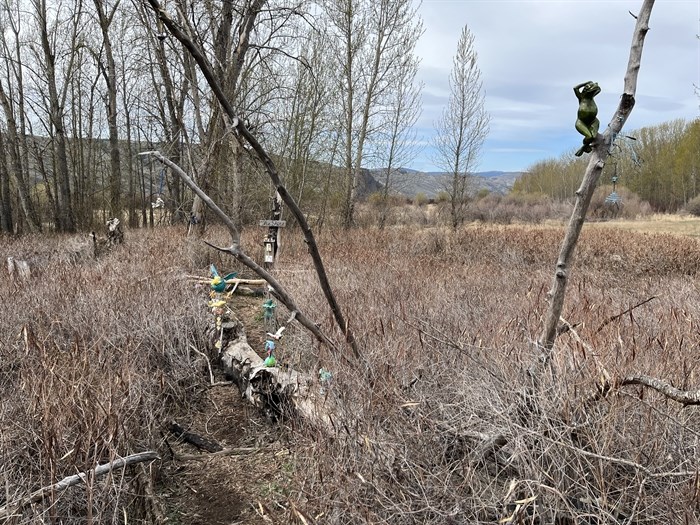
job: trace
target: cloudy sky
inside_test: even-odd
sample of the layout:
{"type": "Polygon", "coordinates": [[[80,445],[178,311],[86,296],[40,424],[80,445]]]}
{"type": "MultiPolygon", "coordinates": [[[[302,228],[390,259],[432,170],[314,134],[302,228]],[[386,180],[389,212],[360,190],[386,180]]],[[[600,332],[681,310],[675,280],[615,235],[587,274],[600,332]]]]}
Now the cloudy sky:
{"type": "MultiPolygon", "coordinates": [[[[416,49],[422,60],[420,78],[424,83],[422,116],[418,124],[419,136],[427,145],[411,167],[425,171],[435,170],[434,154],[429,145],[434,126],[448,98],[448,78],[461,29],[465,24],[473,34],[484,85],[486,107],[491,116],[491,132],[484,146],[478,170],[523,171],[538,160],[555,157],[580,145],[581,137],[574,129],[577,101],[572,89],[578,83],[590,80],[598,82],[603,91],[596,98],[602,130],[607,126],[621,95],[635,19],[628,12],[638,12],[642,0],[423,0],[420,11],[426,29],[416,49]]],[[[654,7],[645,43],[637,89],[637,103],[625,127],[627,131],[677,118],[693,119],[700,116],[700,98],[694,93],[694,86],[700,86],[700,0],[658,0],[654,7]]]]}

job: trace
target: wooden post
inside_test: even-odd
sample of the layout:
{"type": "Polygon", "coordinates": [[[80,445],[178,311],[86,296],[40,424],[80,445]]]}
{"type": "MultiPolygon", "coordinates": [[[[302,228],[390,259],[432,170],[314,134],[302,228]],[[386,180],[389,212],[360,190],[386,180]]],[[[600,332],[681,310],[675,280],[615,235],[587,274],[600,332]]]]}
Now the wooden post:
{"type": "Polygon", "coordinates": [[[268,220],[263,220],[259,221],[259,225],[268,228],[268,232],[263,241],[264,251],[264,267],[268,269],[273,269],[276,263],[281,243],[280,233],[279,229],[286,225],[286,221],[281,219],[282,213],[282,201],[278,192],[272,202],[271,218],[268,220]]]}

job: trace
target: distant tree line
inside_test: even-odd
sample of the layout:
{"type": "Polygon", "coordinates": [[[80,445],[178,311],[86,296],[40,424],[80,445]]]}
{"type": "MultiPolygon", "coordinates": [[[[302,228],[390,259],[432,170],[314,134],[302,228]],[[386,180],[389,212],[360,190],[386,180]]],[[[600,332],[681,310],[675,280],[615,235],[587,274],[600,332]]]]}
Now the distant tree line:
{"type": "Polygon", "coordinates": [[[351,226],[363,167],[397,166],[410,160],[414,137],[408,132],[420,111],[420,87],[417,82],[415,47],[423,26],[411,0],[233,0],[229,1],[151,0],[0,0],[0,211],[1,232],[75,231],[89,228],[117,215],[133,227],[178,221],[202,225],[206,220],[204,208],[178,180],[140,151],[157,149],[184,169],[239,223],[264,217],[273,191],[256,162],[237,138],[189,52],[159,24],[156,9],[166,13],[198,47],[242,119],[275,158],[288,189],[318,224],[332,218],[351,226]]]}
{"type": "MultiPolygon", "coordinates": [[[[651,205],[654,210],[660,212],[674,212],[685,207],[687,203],[700,194],[700,118],[692,121],[675,120],[629,132],[617,138],[606,164],[600,183],[610,185],[616,176],[617,186],[626,188],[651,205]]],[[[588,159],[575,157],[571,151],[557,158],[545,160],[535,163],[514,183],[513,192],[540,193],[557,200],[573,199],[588,159]]]]}

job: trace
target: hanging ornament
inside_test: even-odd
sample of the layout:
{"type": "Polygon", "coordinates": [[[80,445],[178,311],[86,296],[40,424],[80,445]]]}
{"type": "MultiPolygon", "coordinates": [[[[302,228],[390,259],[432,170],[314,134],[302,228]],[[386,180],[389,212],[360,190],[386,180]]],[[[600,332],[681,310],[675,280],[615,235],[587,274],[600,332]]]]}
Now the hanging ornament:
{"type": "Polygon", "coordinates": [[[265,349],[267,356],[264,362],[264,367],[275,367],[277,362],[276,358],[273,354],[275,347],[275,343],[271,340],[267,340],[265,344],[265,349]]]}

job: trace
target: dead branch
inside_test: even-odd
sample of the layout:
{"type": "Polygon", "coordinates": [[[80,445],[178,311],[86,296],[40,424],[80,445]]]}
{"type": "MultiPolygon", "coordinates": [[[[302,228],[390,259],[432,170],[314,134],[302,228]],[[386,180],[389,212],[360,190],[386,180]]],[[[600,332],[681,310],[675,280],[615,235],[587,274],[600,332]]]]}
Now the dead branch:
{"type": "MultiPolygon", "coordinates": [[[[355,357],[360,357],[360,351],[353,333],[344,317],[330,285],[325,268],[315,238],[304,214],[282,183],[275,164],[266,151],[238,117],[214,73],[212,66],[200,50],[189,37],[162,8],[158,0],[147,0],[154,11],[173,36],[179,40],[191,55],[199,67],[216,97],[230,120],[230,125],[252,148],[262,163],[277,192],[296,220],[303,234],[319,280],[320,285],[337,324],[345,336],[346,342],[350,345],[355,357]]],[[[213,202],[209,198],[205,203],[210,206],[213,202]]],[[[227,225],[232,222],[228,219],[227,225]]]]}
{"type": "Polygon", "coordinates": [[[550,301],[543,331],[538,342],[543,352],[542,357],[530,372],[534,381],[538,380],[541,370],[549,364],[551,354],[557,335],[557,327],[563,307],[566,288],[569,276],[570,265],[592,196],[614,141],[622,129],[634,106],[637,82],[644,40],[649,28],[649,20],[655,0],[644,0],[636,21],[624,83],[624,91],[617,109],[605,132],[597,137],[592,144],[593,148],[587,168],[580,187],[577,191],[575,205],[557,261],[552,287],[549,293],[550,301]]]}
{"type": "Polygon", "coordinates": [[[261,451],[260,447],[237,447],[235,448],[228,448],[208,454],[175,454],[174,459],[178,461],[199,461],[226,456],[249,454],[261,451]]]}
{"type": "Polygon", "coordinates": [[[687,391],[681,390],[673,386],[669,383],[663,380],[644,375],[632,375],[622,379],[619,383],[620,386],[635,385],[639,385],[647,387],[657,391],[666,397],[685,406],[694,405],[700,405],[700,390],[694,391],[687,391]]]}
{"type": "Polygon", "coordinates": [[[29,495],[18,500],[0,507],[0,519],[10,518],[31,504],[40,502],[49,494],[55,492],[60,492],[70,487],[86,481],[89,478],[97,478],[114,470],[124,468],[127,466],[147,461],[153,461],[159,459],[158,454],[154,451],[147,451],[116,459],[112,462],[100,465],[91,470],[92,476],[87,472],[82,472],[65,478],[55,484],[40,488],[29,495]]]}
{"type": "Polygon", "coordinates": [[[223,450],[223,447],[218,443],[193,432],[187,431],[175,421],[170,421],[168,427],[168,431],[183,441],[205,451],[214,453],[223,450]]]}
{"type": "Polygon", "coordinates": [[[599,326],[595,332],[595,333],[599,333],[604,327],[630,312],[657,298],[659,296],[652,296],[642,301],[620,313],[610,317],[599,326]]]}
{"type": "Polygon", "coordinates": [[[232,240],[232,245],[227,248],[219,247],[205,241],[210,246],[232,256],[252,270],[273,288],[277,297],[290,312],[297,312],[296,317],[300,324],[309,330],[319,340],[335,350],[335,346],[331,341],[313,322],[302,313],[291,296],[287,292],[285,288],[266,270],[258,264],[242,250],[239,244],[240,234],[233,222],[194,181],[182,168],[156,150],[139,153],[140,156],[151,155],[167,166],[177,175],[181,178],[186,185],[201,198],[204,203],[225,223],[232,240]]]}

